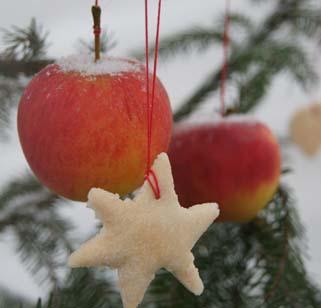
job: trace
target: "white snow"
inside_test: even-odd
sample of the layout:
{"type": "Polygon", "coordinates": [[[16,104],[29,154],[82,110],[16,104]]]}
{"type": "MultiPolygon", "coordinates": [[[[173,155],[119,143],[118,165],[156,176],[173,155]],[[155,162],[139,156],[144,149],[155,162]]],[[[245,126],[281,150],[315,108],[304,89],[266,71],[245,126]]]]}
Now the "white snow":
{"type": "Polygon", "coordinates": [[[208,112],[203,114],[195,116],[192,115],[192,116],[180,122],[180,126],[184,126],[185,124],[189,126],[194,125],[204,124],[219,125],[223,123],[225,124],[236,123],[240,123],[252,125],[260,122],[257,118],[251,115],[234,114],[229,116],[223,117],[220,113],[214,112],[208,112]]]}
{"type": "Polygon", "coordinates": [[[117,58],[113,57],[102,56],[100,60],[96,62],[94,60],[93,55],[87,54],[83,54],[73,55],[61,58],[56,62],[62,71],[67,72],[78,72],[84,76],[109,75],[117,75],[121,74],[125,72],[136,72],[141,71],[143,67],[142,64],[134,60],[124,59],[117,58]]]}

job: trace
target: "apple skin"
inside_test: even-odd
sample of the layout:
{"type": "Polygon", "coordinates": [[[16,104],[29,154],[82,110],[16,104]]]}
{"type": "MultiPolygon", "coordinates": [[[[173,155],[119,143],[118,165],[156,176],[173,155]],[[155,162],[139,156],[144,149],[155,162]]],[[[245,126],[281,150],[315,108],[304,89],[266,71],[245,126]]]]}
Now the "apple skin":
{"type": "Polygon", "coordinates": [[[172,166],[175,188],[182,206],[189,207],[195,204],[210,202],[218,202],[220,209],[220,215],[218,221],[227,222],[247,222],[254,218],[258,213],[270,200],[278,187],[280,175],[280,149],[277,141],[267,126],[258,122],[253,123],[242,121],[230,121],[224,119],[217,123],[195,125],[191,126],[183,125],[175,128],[169,152],[169,156],[172,166]]]}
{"type": "MultiPolygon", "coordinates": [[[[18,131],[23,151],[32,170],[42,183],[56,193],[70,199],[78,201],[86,201],[88,192],[93,187],[98,187],[118,194],[124,195],[137,189],[143,183],[147,157],[147,112],[145,82],[145,70],[142,64],[140,70],[124,72],[117,74],[109,74],[90,76],[85,76],[77,72],[64,72],[56,63],[45,68],[34,77],[26,89],[21,99],[18,110],[18,131]]],[[[172,114],[169,100],[166,90],[157,78],[155,93],[155,102],[153,114],[153,125],[151,151],[152,161],[159,153],[168,151],[172,130],[172,114]]]]}

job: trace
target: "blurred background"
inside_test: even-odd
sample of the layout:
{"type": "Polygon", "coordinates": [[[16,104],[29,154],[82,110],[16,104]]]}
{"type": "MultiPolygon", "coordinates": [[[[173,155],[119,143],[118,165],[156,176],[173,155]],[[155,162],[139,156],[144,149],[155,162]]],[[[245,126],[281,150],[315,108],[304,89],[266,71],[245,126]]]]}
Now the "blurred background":
{"type": "MultiPolygon", "coordinates": [[[[158,74],[168,91],[174,111],[178,111],[215,71],[220,69],[223,59],[223,50],[222,41],[215,39],[214,34],[223,32],[225,1],[165,0],[163,6],[161,32],[161,41],[168,50],[161,53],[158,74]],[[191,38],[185,40],[180,34],[195,31],[194,43],[191,38]],[[209,32],[202,40],[197,38],[197,31],[209,32]],[[177,44],[166,44],[176,36],[177,44]]],[[[10,44],[6,31],[17,31],[12,26],[27,29],[33,17],[47,35],[48,46],[45,53],[41,58],[51,60],[75,53],[84,48],[84,42],[92,41],[92,19],[90,11],[91,2],[71,0],[42,1],[36,0],[24,1],[0,1],[0,63],[6,61],[3,53],[10,44]]],[[[284,26],[275,24],[280,31],[274,31],[269,38],[285,42],[284,37],[292,44],[302,50],[312,70],[318,75],[321,68],[320,46],[321,36],[320,6],[317,1],[279,1],[275,0],[263,1],[237,0],[231,2],[231,13],[241,17],[232,23],[231,28],[232,47],[234,52],[246,45],[251,32],[255,32],[269,15],[278,11],[283,5],[303,6],[302,11],[316,13],[294,25],[289,22],[284,26]]],[[[306,231],[304,242],[305,265],[310,276],[317,286],[321,286],[321,250],[320,241],[321,191],[321,152],[311,157],[307,156],[295,145],[285,142],[283,167],[290,167],[293,171],[282,178],[292,188],[298,212],[306,231]]],[[[295,72],[289,65],[285,67],[280,66],[269,80],[261,95],[256,99],[254,108],[248,108],[249,113],[268,125],[279,138],[284,141],[289,137],[289,125],[291,117],[301,107],[321,101],[321,80],[304,75],[308,69],[295,72]]],[[[22,89],[28,82],[30,76],[26,76],[21,72],[13,77],[0,66],[0,105],[2,109],[0,155],[0,191],[5,189],[15,179],[26,177],[28,167],[20,147],[16,129],[16,109],[22,89]],[[10,92],[2,92],[9,88],[10,92]]],[[[41,279],[34,279],[35,273],[27,269],[34,268],[38,260],[29,260],[28,252],[23,250],[23,244],[17,240],[17,235],[8,228],[2,228],[1,222],[7,213],[0,211],[0,289],[4,289],[35,302],[40,297],[45,297],[52,284],[41,279]]],[[[109,54],[115,56],[131,56],[140,54],[144,46],[144,2],[137,0],[102,0],[100,3],[103,10],[102,21],[110,46],[109,54]]],[[[96,224],[93,213],[80,205],[74,207],[69,201],[51,200],[59,203],[59,214],[73,222],[74,228],[69,233],[71,238],[82,240],[94,232],[96,224]]],[[[213,83],[213,90],[202,98],[202,103],[196,109],[192,117],[209,120],[220,105],[219,94],[213,83]]],[[[226,100],[231,106],[239,97],[240,74],[228,82],[226,100]]],[[[157,1],[150,1],[151,38],[155,32],[157,1]]],[[[64,277],[65,269],[58,269],[58,277],[64,277]]],[[[11,207],[18,206],[17,199],[11,207]]],[[[256,45],[252,42],[252,46],[248,45],[249,50],[256,45]]],[[[97,305],[91,307],[106,307],[97,305]]]]}

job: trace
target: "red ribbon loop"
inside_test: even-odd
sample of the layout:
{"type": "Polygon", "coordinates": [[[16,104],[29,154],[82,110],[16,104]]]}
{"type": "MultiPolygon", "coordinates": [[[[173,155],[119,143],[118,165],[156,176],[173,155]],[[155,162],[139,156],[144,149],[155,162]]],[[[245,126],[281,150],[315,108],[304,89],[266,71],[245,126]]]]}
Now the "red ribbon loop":
{"type": "Polygon", "coordinates": [[[159,184],[155,173],[151,168],[148,173],[145,177],[146,181],[147,180],[151,187],[156,198],[156,199],[160,199],[160,189],[159,184]],[[152,179],[149,177],[152,176],[152,179]]]}

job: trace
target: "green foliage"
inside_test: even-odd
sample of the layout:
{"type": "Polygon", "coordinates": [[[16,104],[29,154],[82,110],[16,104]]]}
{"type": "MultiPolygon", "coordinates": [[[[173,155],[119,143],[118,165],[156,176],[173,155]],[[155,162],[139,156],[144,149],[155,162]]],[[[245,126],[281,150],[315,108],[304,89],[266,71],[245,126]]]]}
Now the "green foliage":
{"type": "Polygon", "coordinates": [[[30,24],[26,29],[15,26],[10,30],[3,29],[3,40],[7,47],[2,54],[2,58],[13,60],[17,60],[32,61],[42,59],[46,54],[47,46],[47,38],[48,34],[43,32],[42,27],[38,25],[35,19],[33,18],[30,24]]]}
{"type": "MultiPolygon", "coordinates": [[[[309,1],[291,0],[287,1],[277,1],[275,10],[256,26],[248,18],[232,15],[231,33],[238,33],[242,28],[246,33],[245,38],[238,42],[232,37],[231,51],[229,61],[229,72],[226,81],[238,85],[238,99],[232,109],[238,112],[248,112],[257,107],[263,100],[276,76],[283,71],[287,71],[297,83],[305,88],[312,86],[316,78],[316,72],[307,54],[306,49],[307,42],[314,43],[320,39],[321,24],[320,11],[320,5],[309,1]]],[[[211,46],[218,37],[222,38],[223,28],[214,33],[212,29],[203,29],[197,32],[197,38],[193,38],[194,30],[175,34],[161,41],[160,57],[168,58],[182,52],[189,52],[195,48],[202,50],[211,46]],[[175,42],[179,46],[184,38],[189,38],[185,43],[188,47],[176,47],[175,42]]],[[[181,107],[175,112],[175,120],[179,121],[194,111],[211,95],[218,91],[220,84],[221,66],[212,72],[186,101],[182,103],[181,107]]]]}
{"type": "MultiPolygon", "coordinates": [[[[250,59],[251,63],[253,66],[257,65],[257,68],[251,71],[251,66],[248,70],[241,78],[244,80],[239,85],[239,96],[238,101],[235,105],[237,111],[241,113],[246,113],[248,112],[258,105],[268,91],[276,75],[281,72],[288,72],[302,87],[307,87],[314,82],[317,78],[315,71],[309,62],[306,53],[295,45],[284,42],[280,42],[269,40],[253,49],[249,55],[245,54],[240,62],[241,70],[246,58],[250,59]]],[[[238,59],[242,57],[239,54],[238,59]]],[[[235,63],[232,58],[232,63],[235,63]]]]}
{"type": "MultiPolygon", "coordinates": [[[[222,43],[223,38],[222,36],[222,32],[214,30],[201,28],[196,28],[194,27],[192,28],[177,34],[173,36],[170,36],[161,41],[161,45],[159,48],[159,55],[164,58],[170,57],[176,54],[185,53],[192,51],[203,52],[210,47],[213,42],[222,43]]],[[[134,57],[141,59],[146,55],[140,52],[134,52],[134,57]]],[[[150,50],[150,56],[154,56],[155,49],[153,46],[150,50]]]]}
{"type": "Polygon", "coordinates": [[[75,307],[84,308],[90,307],[95,308],[110,308],[119,306],[120,302],[120,298],[118,292],[116,293],[112,284],[108,281],[103,273],[95,270],[79,269],[71,272],[64,287],[57,294],[57,306],[63,308],[73,308],[75,307]]]}
{"type": "MultiPolygon", "coordinates": [[[[17,105],[20,96],[25,85],[21,78],[18,78],[22,70],[28,70],[27,76],[30,70],[34,72],[30,63],[38,61],[45,57],[47,48],[48,47],[47,38],[48,34],[43,32],[42,27],[38,25],[35,19],[32,19],[28,27],[24,28],[13,26],[10,30],[6,29],[2,29],[3,39],[4,44],[7,46],[0,54],[0,138],[6,137],[6,133],[5,129],[10,122],[10,117],[12,109],[17,105]]],[[[35,62],[35,66],[39,71],[39,65],[35,62]]]]}
{"type": "Polygon", "coordinates": [[[7,290],[0,289],[0,308],[34,308],[32,304],[29,301],[22,297],[20,297],[15,294],[14,294],[7,290]]]}
{"type": "Polygon", "coordinates": [[[7,128],[10,123],[10,118],[11,112],[16,105],[19,99],[19,95],[23,92],[23,83],[15,79],[7,78],[0,76],[0,140],[7,138],[7,128]]]}
{"type": "Polygon", "coordinates": [[[99,272],[96,270],[80,269],[71,271],[65,282],[63,287],[55,289],[45,304],[41,304],[41,300],[39,300],[36,307],[39,308],[89,308],[110,308],[121,307],[120,295],[115,290],[113,286],[106,278],[103,272],[99,272]]]}
{"type": "MultiPolygon", "coordinates": [[[[159,47],[159,54],[163,59],[167,59],[173,56],[194,52],[200,53],[204,52],[214,44],[221,46],[223,41],[224,19],[221,18],[217,24],[213,29],[209,29],[202,27],[191,27],[191,28],[169,36],[163,39],[159,47]]],[[[239,31],[243,29],[250,32],[253,28],[253,25],[250,19],[246,16],[234,13],[230,17],[231,25],[239,31]]],[[[142,59],[146,56],[141,51],[137,51],[132,53],[135,58],[142,59]]],[[[230,38],[232,47],[237,40],[237,36],[230,38]]],[[[155,52],[154,46],[151,46],[150,51],[150,56],[153,56],[155,52]]]]}
{"type": "Polygon", "coordinates": [[[72,228],[71,224],[58,213],[58,208],[55,204],[58,198],[42,186],[34,177],[28,175],[20,179],[13,181],[1,190],[0,195],[0,209],[1,213],[0,224],[0,236],[8,232],[15,236],[17,252],[32,274],[37,274],[41,281],[49,280],[51,284],[55,285],[59,283],[59,272],[64,266],[66,257],[72,249],[68,239],[68,231],[72,228]]]}

